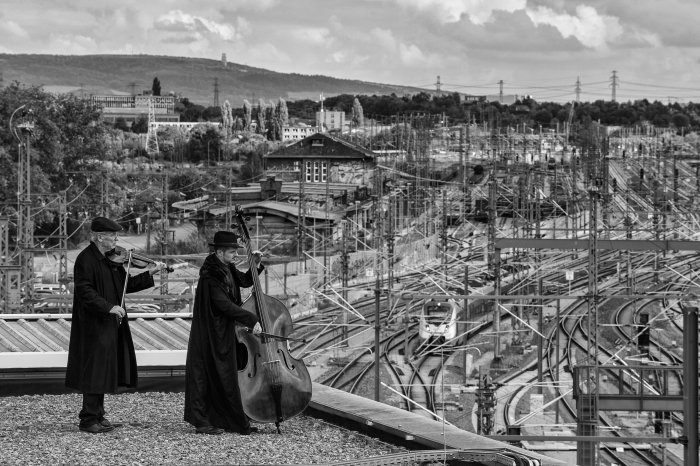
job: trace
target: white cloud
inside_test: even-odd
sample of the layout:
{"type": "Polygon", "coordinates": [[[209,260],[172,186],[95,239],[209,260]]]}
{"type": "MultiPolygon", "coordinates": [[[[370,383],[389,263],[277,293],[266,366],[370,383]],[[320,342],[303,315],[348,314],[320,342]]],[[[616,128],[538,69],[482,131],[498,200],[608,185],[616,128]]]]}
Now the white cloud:
{"type": "Polygon", "coordinates": [[[172,10],[156,18],[154,24],[157,29],[173,32],[209,33],[227,41],[232,41],[237,38],[236,28],[229,24],[219,23],[200,16],[195,16],[180,10],[172,10]]]}
{"type": "Polygon", "coordinates": [[[524,9],[526,6],[526,0],[392,0],[396,3],[402,6],[408,6],[433,15],[440,21],[444,23],[452,23],[460,21],[462,16],[466,16],[473,24],[483,24],[491,19],[494,11],[503,11],[512,12],[524,9]]]}
{"type": "Polygon", "coordinates": [[[374,28],[370,33],[374,43],[379,46],[383,49],[389,51],[395,51],[397,47],[396,44],[396,40],[391,30],[380,28],[374,28]]]}
{"type": "Polygon", "coordinates": [[[592,6],[580,5],[576,7],[576,16],[565,13],[559,13],[547,7],[541,6],[533,10],[527,10],[528,15],[535,25],[545,24],[555,27],[565,38],[573,36],[586,47],[595,48],[605,48],[609,43],[618,39],[622,35],[623,30],[618,18],[599,14],[592,6]]]}
{"type": "Polygon", "coordinates": [[[330,31],[326,28],[319,28],[308,27],[304,28],[298,28],[292,29],[289,33],[291,36],[304,43],[315,45],[330,45],[333,41],[330,31]]]}
{"type": "Polygon", "coordinates": [[[399,47],[399,56],[401,61],[404,65],[411,66],[416,66],[424,64],[428,61],[426,57],[420,49],[416,46],[412,44],[406,44],[400,43],[398,49],[399,47]]]}
{"type": "Polygon", "coordinates": [[[30,36],[25,29],[17,23],[13,21],[9,20],[0,20],[0,34],[4,36],[12,36],[15,38],[27,38],[30,36]]]}

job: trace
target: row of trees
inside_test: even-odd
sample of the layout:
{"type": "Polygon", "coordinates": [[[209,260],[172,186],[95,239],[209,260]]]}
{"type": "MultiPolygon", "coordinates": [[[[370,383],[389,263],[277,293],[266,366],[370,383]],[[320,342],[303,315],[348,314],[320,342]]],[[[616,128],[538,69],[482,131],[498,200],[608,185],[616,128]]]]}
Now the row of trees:
{"type": "MultiPolygon", "coordinates": [[[[509,126],[521,125],[554,128],[567,122],[573,103],[538,102],[531,98],[525,98],[509,105],[481,100],[464,102],[458,93],[432,96],[426,92],[399,97],[394,94],[381,96],[364,96],[342,95],[326,98],[324,103],[327,108],[353,114],[358,105],[354,100],[358,100],[364,116],[384,122],[400,114],[422,113],[427,114],[444,114],[449,124],[460,124],[468,122],[488,122],[494,125],[509,126]]],[[[672,127],[695,131],[700,130],[700,104],[696,103],[681,104],[677,103],[667,104],[657,101],[643,99],[632,102],[617,102],[600,100],[575,104],[572,122],[584,124],[596,122],[606,125],[628,126],[650,124],[660,127],[672,127]]],[[[311,101],[289,102],[289,115],[293,117],[308,115],[309,111],[313,106],[311,101]]]]}
{"type": "MultiPolygon", "coordinates": [[[[324,104],[328,110],[341,111],[348,115],[353,126],[364,126],[365,115],[382,123],[400,114],[420,113],[433,114],[443,114],[449,124],[460,124],[470,122],[488,122],[493,125],[510,126],[521,125],[554,128],[568,122],[573,103],[538,102],[528,96],[510,105],[478,99],[465,100],[459,93],[446,93],[438,96],[425,92],[409,95],[359,95],[343,94],[326,98],[324,104]]],[[[227,135],[243,131],[249,131],[265,136],[268,140],[277,141],[282,140],[282,127],[288,125],[290,119],[314,125],[315,116],[320,107],[319,103],[308,99],[287,103],[282,97],[276,102],[267,102],[261,98],[255,106],[245,99],[241,108],[232,108],[227,101],[222,107],[206,107],[195,104],[184,98],[175,107],[182,122],[212,121],[224,121],[227,135]]],[[[669,104],[644,99],[632,102],[617,102],[601,100],[576,104],[572,122],[585,124],[596,122],[606,125],[627,126],[649,124],[660,127],[694,130],[700,129],[700,104],[691,103],[684,105],[677,103],[669,104]]],[[[147,132],[147,121],[140,121],[130,129],[135,132],[147,132]]],[[[153,79],[152,95],[160,95],[161,83],[157,77],[153,79]]]]}

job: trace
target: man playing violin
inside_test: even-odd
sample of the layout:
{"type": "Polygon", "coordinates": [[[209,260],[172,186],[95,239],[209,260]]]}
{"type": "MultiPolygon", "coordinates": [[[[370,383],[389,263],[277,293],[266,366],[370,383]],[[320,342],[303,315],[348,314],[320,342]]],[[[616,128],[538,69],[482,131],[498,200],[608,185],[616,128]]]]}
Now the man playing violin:
{"type": "Polygon", "coordinates": [[[127,278],[127,272],[122,265],[109,261],[106,255],[115,248],[121,226],[114,221],[104,217],[95,217],[91,224],[91,243],[77,256],[74,267],[74,296],[67,369],[65,383],[67,387],[83,392],[82,408],[79,414],[79,430],[90,433],[102,433],[111,431],[116,427],[105,418],[104,393],[117,393],[117,387],[137,387],[137,368],[135,352],[126,312],[122,300],[124,293],[139,291],[154,286],[153,275],[163,268],[164,264],[152,262],[145,272],[127,278]]]}
{"type": "MultiPolygon", "coordinates": [[[[184,420],[195,426],[197,433],[216,435],[229,431],[247,435],[257,430],[250,423],[244,411],[238,382],[237,339],[235,329],[236,322],[252,329],[253,333],[259,334],[262,330],[257,316],[241,307],[241,288],[253,286],[252,267],[244,273],[237,269],[234,262],[237,255],[236,250],[241,247],[236,234],[228,231],[220,231],[214,234],[214,241],[209,244],[214,250],[205,260],[201,269],[196,291],[186,364],[184,420]]],[[[259,253],[254,253],[258,275],[263,269],[259,253]]]]}

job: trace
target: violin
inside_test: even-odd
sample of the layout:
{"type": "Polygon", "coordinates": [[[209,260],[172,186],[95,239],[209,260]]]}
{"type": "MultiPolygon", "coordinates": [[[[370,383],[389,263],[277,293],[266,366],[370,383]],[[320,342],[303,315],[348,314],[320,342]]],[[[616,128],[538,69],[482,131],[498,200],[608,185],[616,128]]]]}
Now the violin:
{"type": "Polygon", "coordinates": [[[258,422],[274,422],[280,434],[280,423],[304,411],[312,397],[312,385],[309,373],[302,359],[293,357],[289,352],[288,341],[293,340],[287,336],[292,332],[292,320],[290,312],[280,300],[264,294],[261,286],[249,232],[240,206],[236,206],[239,229],[244,242],[253,282],[252,292],[249,298],[242,304],[243,308],[257,315],[263,332],[256,335],[242,327],[237,327],[236,332],[239,344],[238,352],[239,362],[238,379],[244,412],[250,418],[258,422]]]}
{"type": "MultiPolygon", "coordinates": [[[[140,269],[146,268],[152,264],[158,264],[158,262],[147,257],[137,254],[132,251],[120,246],[115,246],[114,248],[106,252],[105,255],[108,261],[113,265],[121,266],[125,264],[128,266],[140,269]]],[[[169,273],[175,271],[174,267],[168,266],[167,265],[163,268],[169,273]]]]}

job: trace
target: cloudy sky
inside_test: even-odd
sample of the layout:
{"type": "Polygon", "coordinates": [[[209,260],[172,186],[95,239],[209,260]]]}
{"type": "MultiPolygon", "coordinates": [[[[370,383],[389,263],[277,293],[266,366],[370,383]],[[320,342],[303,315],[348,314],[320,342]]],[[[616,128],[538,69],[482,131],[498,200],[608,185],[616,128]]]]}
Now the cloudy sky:
{"type": "Polygon", "coordinates": [[[574,100],[577,77],[581,84],[581,100],[611,99],[613,70],[617,77],[617,101],[645,98],[667,101],[700,101],[700,34],[696,32],[700,11],[699,0],[225,0],[1,0],[0,5],[0,53],[95,54],[154,54],[218,59],[226,52],[228,61],[283,72],[318,74],[376,82],[434,88],[439,76],[442,90],[479,94],[497,94],[502,79],[504,94],[531,94],[540,100],[574,100]]]}

